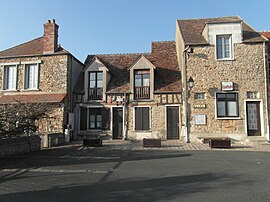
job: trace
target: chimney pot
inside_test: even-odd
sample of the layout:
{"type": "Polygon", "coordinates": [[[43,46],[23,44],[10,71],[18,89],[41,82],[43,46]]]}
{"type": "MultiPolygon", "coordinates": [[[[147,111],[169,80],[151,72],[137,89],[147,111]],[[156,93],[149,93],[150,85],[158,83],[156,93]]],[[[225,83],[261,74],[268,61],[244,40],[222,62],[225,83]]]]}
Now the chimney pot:
{"type": "Polygon", "coordinates": [[[53,23],[55,24],[55,19],[53,19],[53,23]]]}
{"type": "Polygon", "coordinates": [[[51,23],[50,19],[49,21],[48,19],[48,23],[51,23]]]}

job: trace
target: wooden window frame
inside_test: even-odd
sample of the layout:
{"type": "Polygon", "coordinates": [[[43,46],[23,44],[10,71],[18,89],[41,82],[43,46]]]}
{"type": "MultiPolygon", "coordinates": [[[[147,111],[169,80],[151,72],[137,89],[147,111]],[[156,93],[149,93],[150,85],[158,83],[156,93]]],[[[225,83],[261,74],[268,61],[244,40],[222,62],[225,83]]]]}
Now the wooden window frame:
{"type": "Polygon", "coordinates": [[[103,96],[103,72],[101,71],[89,71],[88,74],[88,100],[102,100],[103,96]],[[102,87],[97,87],[98,80],[99,82],[98,78],[98,74],[101,73],[102,75],[102,87]],[[91,81],[94,81],[95,83],[95,87],[90,87],[90,85],[91,81]],[[93,80],[90,80],[91,76],[91,74],[94,74],[95,79],[93,80]]]}
{"type": "Polygon", "coordinates": [[[239,100],[238,96],[239,96],[237,92],[224,93],[220,92],[218,93],[216,93],[216,117],[219,118],[239,118],[239,100]],[[232,101],[236,103],[236,116],[229,116],[228,113],[228,102],[229,102],[232,101]],[[225,102],[225,115],[223,116],[219,115],[218,106],[218,102],[225,102]],[[226,97],[230,94],[234,94],[235,96],[235,98],[230,98],[226,97]],[[218,98],[218,95],[221,94],[225,95],[225,98],[218,98]]]}

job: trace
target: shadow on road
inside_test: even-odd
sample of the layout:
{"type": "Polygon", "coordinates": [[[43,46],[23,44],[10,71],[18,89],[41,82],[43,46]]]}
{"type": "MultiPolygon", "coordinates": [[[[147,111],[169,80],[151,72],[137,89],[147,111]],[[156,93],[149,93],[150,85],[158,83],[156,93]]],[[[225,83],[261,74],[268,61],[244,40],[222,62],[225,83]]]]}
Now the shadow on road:
{"type": "Polygon", "coordinates": [[[3,201],[110,201],[158,201],[171,200],[191,194],[202,192],[207,192],[220,189],[232,188],[243,185],[253,184],[253,181],[249,180],[244,180],[239,176],[227,174],[219,174],[206,173],[200,174],[181,176],[162,177],[153,179],[140,179],[118,180],[107,182],[81,186],[72,185],[58,186],[53,187],[47,190],[33,191],[9,194],[5,194],[1,196],[3,201]]]}

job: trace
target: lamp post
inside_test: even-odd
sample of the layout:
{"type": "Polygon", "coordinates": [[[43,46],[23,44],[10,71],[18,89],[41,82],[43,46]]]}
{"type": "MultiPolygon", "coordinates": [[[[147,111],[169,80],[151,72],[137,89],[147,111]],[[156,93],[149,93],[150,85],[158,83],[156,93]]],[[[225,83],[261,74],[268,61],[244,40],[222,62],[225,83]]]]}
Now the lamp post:
{"type": "Polygon", "coordinates": [[[184,120],[184,134],[186,143],[189,143],[190,141],[189,126],[190,112],[189,108],[188,100],[190,96],[190,91],[194,86],[194,81],[192,77],[189,77],[189,79],[187,79],[187,60],[189,55],[193,53],[193,48],[189,47],[191,46],[186,46],[182,54],[182,80],[183,94],[182,92],[183,98],[183,102],[184,120]]]}

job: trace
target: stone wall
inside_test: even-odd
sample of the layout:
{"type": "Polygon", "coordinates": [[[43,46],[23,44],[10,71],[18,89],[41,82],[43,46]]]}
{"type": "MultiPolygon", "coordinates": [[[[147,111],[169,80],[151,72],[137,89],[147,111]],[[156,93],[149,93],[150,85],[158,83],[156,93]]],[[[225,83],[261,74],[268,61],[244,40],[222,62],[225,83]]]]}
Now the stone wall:
{"type": "MultiPolygon", "coordinates": [[[[194,87],[191,91],[188,101],[189,103],[188,107],[191,112],[190,125],[191,139],[195,140],[197,136],[229,136],[239,140],[247,137],[246,130],[245,103],[247,91],[258,91],[261,97],[257,100],[262,102],[263,110],[263,117],[267,116],[266,111],[265,79],[264,58],[263,51],[264,47],[262,43],[257,44],[234,44],[234,60],[218,61],[216,59],[214,46],[194,47],[194,53],[189,55],[187,66],[187,78],[192,77],[195,83],[194,87]],[[216,107],[215,92],[221,92],[221,81],[230,81],[234,83],[234,91],[239,93],[239,118],[227,120],[216,118],[216,107]],[[194,124],[194,114],[206,114],[207,118],[207,124],[199,126],[194,124]],[[206,100],[194,100],[194,92],[206,92],[206,100]],[[206,105],[206,108],[197,108],[193,105],[206,105]]],[[[264,131],[266,132],[267,127],[266,123],[267,119],[264,117],[263,123],[264,121],[264,131]]],[[[262,134],[263,137],[266,134],[262,134]]]]}
{"type": "MultiPolygon", "coordinates": [[[[33,61],[33,63],[38,62],[36,61],[41,61],[39,68],[39,92],[46,93],[54,92],[61,93],[65,93],[67,92],[68,70],[67,65],[68,59],[68,55],[54,55],[52,56],[29,57],[14,58],[8,59],[0,59],[0,64],[7,63],[19,63],[17,71],[18,73],[17,91],[16,93],[20,92],[24,93],[33,93],[33,91],[24,90],[24,78],[25,72],[24,74],[25,65],[21,63],[26,62],[33,61]]],[[[3,79],[3,65],[1,65],[0,72],[0,81],[4,80],[3,79]]],[[[0,82],[0,89],[3,89],[3,82],[0,82]]]]}
{"type": "Polygon", "coordinates": [[[41,146],[41,140],[39,136],[25,136],[27,137],[23,137],[4,139],[0,139],[0,157],[4,157],[9,156],[14,154],[25,153],[29,152],[36,151],[40,150],[41,146]]]}

